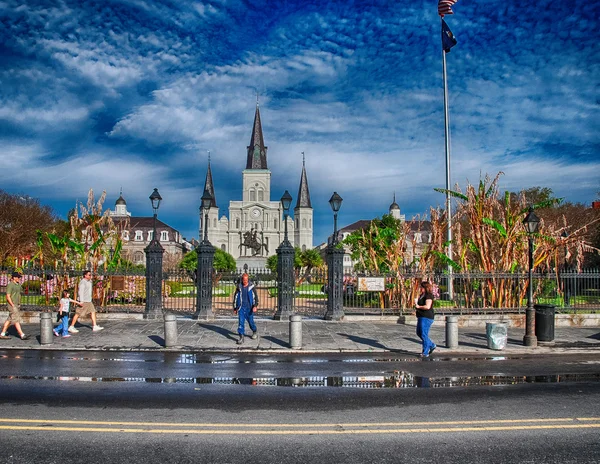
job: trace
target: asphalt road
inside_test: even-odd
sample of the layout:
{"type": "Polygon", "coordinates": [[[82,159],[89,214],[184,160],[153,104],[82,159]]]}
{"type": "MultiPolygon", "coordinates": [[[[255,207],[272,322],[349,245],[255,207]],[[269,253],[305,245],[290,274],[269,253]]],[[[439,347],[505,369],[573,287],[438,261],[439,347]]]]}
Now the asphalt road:
{"type": "Polygon", "coordinates": [[[384,355],[350,358],[339,355],[312,357],[281,356],[179,355],[126,353],[0,352],[0,463],[105,463],[109,462],[296,463],[316,462],[365,463],[433,462],[456,463],[539,463],[600,462],[599,430],[600,426],[600,358],[584,356],[418,360],[414,358],[390,358],[384,355]]]}

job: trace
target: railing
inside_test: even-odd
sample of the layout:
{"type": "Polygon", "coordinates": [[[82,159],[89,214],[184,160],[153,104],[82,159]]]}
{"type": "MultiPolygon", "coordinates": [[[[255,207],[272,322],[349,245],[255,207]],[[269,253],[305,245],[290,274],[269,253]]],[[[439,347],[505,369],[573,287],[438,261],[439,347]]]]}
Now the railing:
{"type": "MultiPolygon", "coordinates": [[[[471,314],[497,312],[523,312],[526,305],[528,273],[455,273],[452,277],[454,293],[451,298],[447,291],[449,277],[442,272],[425,275],[409,270],[398,276],[384,275],[368,275],[383,280],[383,291],[371,291],[358,288],[362,275],[348,274],[344,276],[343,293],[344,310],[346,314],[411,314],[420,281],[426,277],[435,284],[436,296],[435,307],[436,313],[459,314],[471,314]]],[[[554,304],[559,312],[600,311],[600,270],[586,270],[581,272],[534,273],[533,280],[535,303],[554,304]]],[[[130,271],[107,272],[101,272],[93,276],[94,300],[100,312],[143,313],[145,308],[146,277],[130,271]]],[[[62,289],[69,289],[73,298],[77,298],[76,289],[83,271],[64,269],[47,270],[34,268],[23,270],[21,303],[24,309],[44,310],[57,308],[62,289]]],[[[314,317],[324,317],[327,305],[327,269],[316,269],[307,274],[297,274],[294,307],[297,314],[314,317]]],[[[163,309],[192,316],[196,309],[195,273],[181,269],[163,270],[163,309]]],[[[277,311],[277,274],[265,269],[250,269],[250,278],[256,285],[260,303],[258,316],[271,317],[277,311]]],[[[232,297],[242,269],[234,272],[213,274],[213,312],[218,316],[232,315],[232,297]]],[[[0,269],[0,308],[5,309],[5,291],[12,269],[0,269]]]]}

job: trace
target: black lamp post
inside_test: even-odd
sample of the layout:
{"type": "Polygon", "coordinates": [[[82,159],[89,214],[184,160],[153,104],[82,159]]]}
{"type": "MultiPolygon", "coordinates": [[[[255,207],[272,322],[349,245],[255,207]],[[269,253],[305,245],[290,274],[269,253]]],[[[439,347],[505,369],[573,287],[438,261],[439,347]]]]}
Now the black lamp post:
{"type": "Polygon", "coordinates": [[[158,210],[162,199],[157,188],[155,188],[149,198],[153,209],[153,232],[152,239],[145,249],[146,257],[146,304],[144,318],[149,319],[155,319],[163,316],[162,307],[162,291],[163,269],[162,265],[164,250],[157,237],[156,223],[158,210]]]}
{"type": "Polygon", "coordinates": [[[538,230],[540,219],[535,215],[533,206],[530,206],[529,211],[523,221],[528,237],[528,255],[529,263],[528,290],[526,314],[526,332],[523,341],[524,345],[533,347],[537,346],[537,338],[534,331],[534,320],[535,314],[533,302],[533,249],[534,245],[533,240],[533,236],[538,230]]]}
{"type": "Polygon", "coordinates": [[[281,199],[281,205],[283,210],[284,232],[284,239],[276,251],[277,255],[277,271],[278,301],[278,307],[273,319],[278,320],[288,320],[293,313],[293,305],[295,286],[294,267],[294,261],[295,251],[288,239],[288,228],[287,221],[289,214],[289,210],[292,202],[292,198],[287,189],[281,199]]]}
{"type": "Polygon", "coordinates": [[[204,210],[204,219],[203,226],[204,238],[200,237],[201,241],[196,249],[198,260],[197,264],[196,281],[197,294],[196,307],[196,311],[193,318],[198,319],[208,320],[213,318],[212,305],[212,284],[213,268],[215,249],[208,239],[208,214],[213,198],[209,191],[205,189],[201,199],[200,215],[202,219],[202,210],[204,210]]]}
{"type": "Polygon", "coordinates": [[[568,248],[566,244],[566,240],[569,236],[568,232],[564,229],[561,234],[561,238],[565,241],[564,252],[564,265],[562,273],[562,278],[564,297],[564,303],[566,307],[570,306],[571,288],[571,280],[569,276],[568,277],[569,272],[568,253],[568,248]]]}
{"type": "Polygon", "coordinates": [[[343,200],[335,191],[329,201],[334,214],[334,231],[331,242],[326,250],[328,265],[328,291],[327,310],[325,315],[325,319],[330,320],[339,320],[344,317],[343,304],[343,263],[344,249],[338,246],[337,215],[340,209],[343,200]]]}

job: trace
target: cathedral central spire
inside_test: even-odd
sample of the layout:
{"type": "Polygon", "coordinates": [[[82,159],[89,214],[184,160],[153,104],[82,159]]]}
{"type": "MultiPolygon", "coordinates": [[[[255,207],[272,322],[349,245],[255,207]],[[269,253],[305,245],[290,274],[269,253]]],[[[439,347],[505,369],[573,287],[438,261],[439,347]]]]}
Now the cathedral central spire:
{"type": "Polygon", "coordinates": [[[208,165],[205,182],[205,190],[208,190],[212,197],[211,204],[211,208],[215,208],[217,207],[213,181],[210,160],[210,151],[208,151],[208,165]]]}
{"type": "Polygon", "coordinates": [[[267,148],[264,144],[258,101],[258,96],[257,101],[254,122],[250,144],[247,148],[247,160],[246,169],[261,169],[265,170],[268,169],[267,164],[267,148]]]}

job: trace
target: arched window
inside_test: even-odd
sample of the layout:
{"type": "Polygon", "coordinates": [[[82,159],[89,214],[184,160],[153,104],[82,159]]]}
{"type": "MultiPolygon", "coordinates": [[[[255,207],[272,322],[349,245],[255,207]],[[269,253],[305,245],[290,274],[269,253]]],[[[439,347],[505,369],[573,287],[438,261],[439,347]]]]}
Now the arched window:
{"type": "Polygon", "coordinates": [[[312,219],[309,219],[309,229],[312,229],[312,219]]]}
{"type": "Polygon", "coordinates": [[[306,228],[307,224],[307,222],[305,218],[303,219],[302,220],[302,228],[306,228]]]}
{"type": "Polygon", "coordinates": [[[273,225],[274,229],[277,229],[277,219],[274,219],[274,227],[273,225]]]}
{"type": "Polygon", "coordinates": [[[302,245],[302,251],[305,252],[306,250],[306,245],[302,245]]]}
{"type": "Polygon", "coordinates": [[[226,251],[226,245],[224,244],[221,245],[221,250],[224,251],[226,251]]]}
{"type": "Polygon", "coordinates": [[[298,228],[299,222],[298,218],[295,218],[295,227],[298,228]]]}
{"type": "Polygon", "coordinates": [[[256,192],[253,188],[249,193],[250,195],[249,194],[250,201],[256,201],[256,192]]]}
{"type": "Polygon", "coordinates": [[[240,227],[240,219],[238,218],[236,218],[235,225],[236,229],[239,229],[240,227]]]}
{"type": "Polygon", "coordinates": [[[134,261],[137,263],[143,263],[144,261],[144,253],[141,251],[136,251],[134,255],[134,261]]]}
{"type": "Polygon", "coordinates": [[[216,228],[217,226],[217,220],[215,217],[213,220],[213,227],[216,228]]]}
{"type": "Polygon", "coordinates": [[[258,201],[264,201],[264,193],[262,189],[259,189],[258,192],[258,201]]]}

